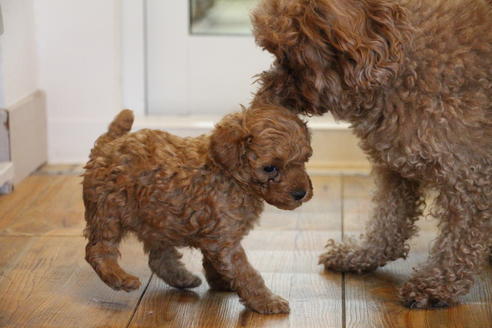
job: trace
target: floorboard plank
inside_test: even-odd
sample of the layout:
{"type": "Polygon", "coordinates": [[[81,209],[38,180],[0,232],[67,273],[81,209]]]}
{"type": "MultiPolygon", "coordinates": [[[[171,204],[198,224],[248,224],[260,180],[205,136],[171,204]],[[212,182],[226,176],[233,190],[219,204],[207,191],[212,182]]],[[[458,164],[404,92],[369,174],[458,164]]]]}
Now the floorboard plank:
{"type": "MultiPolygon", "coordinates": [[[[286,273],[262,272],[262,276],[271,290],[289,300],[291,308],[291,315],[278,315],[268,316],[255,313],[246,310],[235,293],[227,293],[210,291],[206,282],[194,290],[180,291],[172,288],[154,277],[129,327],[234,327],[238,326],[251,327],[341,327],[341,304],[340,275],[329,273],[286,273]]],[[[202,274],[197,273],[203,278],[202,274]]]]}
{"type": "Polygon", "coordinates": [[[33,207],[35,202],[44,195],[46,191],[51,189],[56,180],[43,177],[33,177],[35,176],[27,178],[16,187],[14,192],[6,195],[0,195],[0,232],[6,227],[10,227],[15,221],[15,217],[20,213],[33,207]]]}
{"type": "MultiPolygon", "coordinates": [[[[426,328],[443,327],[484,328],[492,326],[492,270],[489,265],[483,274],[478,277],[477,282],[469,294],[461,298],[461,304],[448,309],[428,310],[411,310],[401,305],[397,297],[397,288],[412,274],[412,268],[425,261],[431,241],[437,236],[436,220],[423,218],[419,223],[420,235],[411,241],[411,252],[408,259],[396,261],[372,273],[360,275],[345,275],[346,327],[362,328],[369,327],[391,327],[400,328],[411,327],[426,328]]],[[[364,223],[368,220],[371,206],[370,195],[373,188],[373,181],[368,177],[344,177],[344,219],[345,235],[359,235],[363,230],[364,223]]]]}
{"type": "MultiPolygon", "coordinates": [[[[102,282],[84,259],[85,240],[80,236],[84,225],[80,177],[47,174],[29,177],[11,195],[0,196],[0,327],[124,327],[131,322],[131,327],[296,327],[396,327],[445,327],[488,328],[492,326],[492,267],[487,267],[469,294],[461,298],[461,305],[441,310],[410,310],[402,306],[396,296],[398,286],[408,278],[413,268],[425,260],[429,246],[436,235],[436,220],[424,219],[419,223],[421,233],[411,242],[412,250],[408,259],[394,262],[370,274],[360,275],[345,275],[343,286],[341,274],[325,273],[316,262],[328,238],[341,239],[341,217],[345,235],[357,235],[361,233],[370,213],[372,180],[363,176],[345,176],[312,177],[316,195],[311,201],[295,211],[282,211],[267,205],[259,226],[242,241],[251,263],[262,275],[270,289],[291,301],[291,315],[264,316],[245,310],[234,293],[218,293],[209,291],[207,283],[192,291],[180,291],[170,288],[150,274],[141,244],[131,238],[122,244],[122,267],[141,278],[143,285],[149,282],[146,294],[143,287],[134,293],[114,292],[102,282]]],[[[202,277],[200,252],[184,249],[184,260],[189,269],[202,277]]]]}
{"type": "Polygon", "coordinates": [[[310,201],[293,211],[289,211],[281,210],[267,204],[258,225],[257,230],[292,230],[296,231],[309,230],[315,230],[319,231],[328,230],[338,230],[340,226],[341,200],[341,176],[317,176],[312,178],[314,196],[310,201]]]}
{"type": "Polygon", "coordinates": [[[85,223],[83,213],[81,178],[76,176],[30,176],[20,184],[19,188],[11,196],[0,197],[0,235],[68,235],[81,236],[85,223]]]}
{"type": "Polygon", "coordinates": [[[29,237],[17,236],[8,236],[4,237],[0,237],[0,282],[7,277],[10,271],[15,265],[22,257],[29,248],[33,241],[33,238],[29,237]]]}
{"type": "MultiPolygon", "coordinates": [[[[132,293],[118,292],[114,291],[104,284],[84,259],[85,240],[79,237],[30,237],[33,241],[28,250],[13,264],[0,281],[0,327],[125,327],[128,322],[144,289],[132,293]]],[[[130,240],[123,243],[122,250],[121,266],[139,277],[144,285],[148,280],[150,275],[143,252],[139,244],[134,241],[130,240]]],[[[4,250],[14,237],[0,237],[0,248],[4,250]]]]}

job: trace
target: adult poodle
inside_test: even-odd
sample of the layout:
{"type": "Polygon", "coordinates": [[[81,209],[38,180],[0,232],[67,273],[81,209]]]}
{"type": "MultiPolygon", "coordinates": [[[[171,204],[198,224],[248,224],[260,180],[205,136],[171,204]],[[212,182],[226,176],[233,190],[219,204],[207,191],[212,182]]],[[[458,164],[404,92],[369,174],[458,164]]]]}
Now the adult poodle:
{"type": "Polygon", "coordinates": [[[350,122],[362,148],[372,162],[378,189],[374,198],[376,206],[365,235],[359,243],[349,241],[340,244],[330,241],[319,261],[329,270],[348,272],[368,272],[399,258],[405,258],[409,250],[407,240],[416,233],[415,221],[423,214],[425,190],[432,189],[437,193],[432,213],[439,219],[440,232],[432,247],[429,258],[400,289],[401,300],[409,307],[424,308],[450,305],[461,295],[468,292],[475,276],[486,261],[491,243],[492,183],[492,1],[485,0],[263,0],[252,14],[256,42],[276,57],[271,69],[259,75],[260,87],[253,102],[254,107],[265,103],[281,105],[295,112],[317,116],[329,112],[337,119],[350,122]]]}

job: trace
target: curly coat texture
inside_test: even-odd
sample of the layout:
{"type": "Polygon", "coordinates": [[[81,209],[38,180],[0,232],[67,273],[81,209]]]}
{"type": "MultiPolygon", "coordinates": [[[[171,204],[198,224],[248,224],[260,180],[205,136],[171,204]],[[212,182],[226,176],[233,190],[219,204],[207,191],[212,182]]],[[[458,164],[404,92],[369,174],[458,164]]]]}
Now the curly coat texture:
{"type": "Polygon", "coordinates": [[[340,244],[330,241],[320,261],[328,270],[360,272],[370,271],[391,261],[406,257],[409,249],[407,240],[416,233],[415,221],[423,214],[425,189],[434,189],[438,194],[432,213],[439,219],[440,233],[432,248],[429,258],[400,289],[400,297],[407,306],[421,308],[453,304],[458,296],[468,292],[475,276],[486,261],[491,243],[492,184],[492,0],[263,0],[252,15],[256,42],[276,57],[271,69],[259,75],[260,88],[252,105],[274,104],[283,106],[297,113],[319,115],[329,112],[337,119],[350,122],[362,148],[373,163],[378,188],[374,200],[376,207],[362,242],[348,241],[340,244]]]}
{"type": "Polygon", "coordinates": [[[119,242],[127,232],[133,232],[143,242],[145,251],[149,253],[149,266],[154,273],[168,284],[177,288],[191,288],[201,284],[200,278],[187,271],[180,259],[181,255],[175,248],[186,246],[199,248],[203,254],[203,265],[210,288],[236,291],[246,307],[261,313],[285,313],[289,311],[288,302],[270,291],[259,274],[249,263],[240,242],[257,221],[263,209],[264,201],[283,209],[294,209],[312,197],[312,184],[305,170],[305,163],[311,155],[310,134],[304,122],[288,110],[271,106],[262,106],[226,116],[215,128],[211,134],[193,138],[181,138],[162,131],[145,129],[129,134],[134,115],[128,110],[122,111],[111,124],[108,131],[97,140],[86,165],[83,181],[86,226],[85,235],[88,240],[85,257],[103,281],[112,288],[130,291],[140,287],[139,279],[125,272],[117,263],[119,242]]]}

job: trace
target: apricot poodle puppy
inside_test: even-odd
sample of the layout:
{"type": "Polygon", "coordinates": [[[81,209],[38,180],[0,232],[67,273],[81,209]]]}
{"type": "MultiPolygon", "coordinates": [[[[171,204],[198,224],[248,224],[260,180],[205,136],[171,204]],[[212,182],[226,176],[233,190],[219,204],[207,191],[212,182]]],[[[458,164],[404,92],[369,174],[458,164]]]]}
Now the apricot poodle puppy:
{"type": "Polygon", "coordinates": [[[211,134],[193,138],[181,138],[162,131],[145,129],[129,134],[133,121],[133,113],[128,110],[122,111],[111,124],[107,133],[98,138],[85,168],[83,184],[83,195],[87,225],[84,233],[87,238],[86,259],[105,283],[114,289],[130,291],[140,287],[139,279],[125,272],[117,263],[119,242],[127,232],[133,232],[143,242],[145,251],[149,253],[149,266],[154,273],[171,286],[178,288],[191,288],[200,285],[201,279],[188,271],[180,260],[181,255],[176,248],[186,246],[198,248],[202,251],[205,274],[211,289],[236,291],[244,304],[249,308],[260,313],[289,313],[288,302],[270,291],[259,274],[249,263],[240,242],[256,223],[263,209],[264,201],[282,209],[293,210],[312,197],[311,181],[305,170],[305,164],[311,155],[310,135],[306,126],[296,115],[285,109],[268,106],[227,115],[215,128],[211,134]]]}
{"type": "Polygon", "coordinates": [[[415,221],[422,215],[424,204],[424,190],[433,189],[437,195],[432,212],[439,220],[440,234],[433,244],[429,258],[400,289],[400,297],[407,306],[421,308],[450,305],[470,290],[475,276],[486,262],[492,237],[492,0],[264,0],[252,14],[256,42],[276,57],[272,68],[259,76],[260,88],[253,102],[254,107],[264,104],[281,105],[297,113],[319,115],[329,112],[337,119],[350,122],[362,148],[372,162],[378,189],[374,199],[376,206],[366,234],[359,243],[347,241],[340,244],[330,241],[319,261],[329,270],[348,272],[364,272],[373,270],[399,258],[405,258],[409,250],[407,240],[416,233],[415,221]]]}

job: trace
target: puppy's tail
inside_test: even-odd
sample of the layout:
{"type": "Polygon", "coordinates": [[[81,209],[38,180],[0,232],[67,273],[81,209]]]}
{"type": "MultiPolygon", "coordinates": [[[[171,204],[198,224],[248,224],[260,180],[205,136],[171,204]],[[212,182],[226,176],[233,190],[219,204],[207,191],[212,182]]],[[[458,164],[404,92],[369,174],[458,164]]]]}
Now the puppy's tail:
{"type": "Polygon", "coordinates": [[[124,109],[116,116],[110,124],[107,132],[102,135],[96,140],[95,145],[91,153],[91,155],[95,154],[101,145],[108,143],[128,133],[131,129],[134,119],[133,111],[128,109],[124,109]]]}

